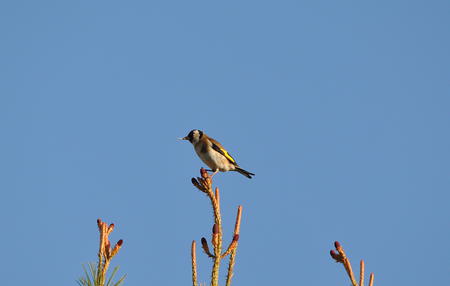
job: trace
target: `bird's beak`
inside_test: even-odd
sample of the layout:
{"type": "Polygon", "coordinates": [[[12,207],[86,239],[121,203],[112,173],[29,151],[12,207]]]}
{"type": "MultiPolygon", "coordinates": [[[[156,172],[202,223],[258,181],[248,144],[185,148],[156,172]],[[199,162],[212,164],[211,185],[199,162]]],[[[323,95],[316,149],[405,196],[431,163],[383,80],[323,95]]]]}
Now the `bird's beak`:
{"type": "Polygon", "coordinates": [[[182,137],[184,138],[178,138],[178,140],[188,140],[188,138],[186,137],[182,137]]]}

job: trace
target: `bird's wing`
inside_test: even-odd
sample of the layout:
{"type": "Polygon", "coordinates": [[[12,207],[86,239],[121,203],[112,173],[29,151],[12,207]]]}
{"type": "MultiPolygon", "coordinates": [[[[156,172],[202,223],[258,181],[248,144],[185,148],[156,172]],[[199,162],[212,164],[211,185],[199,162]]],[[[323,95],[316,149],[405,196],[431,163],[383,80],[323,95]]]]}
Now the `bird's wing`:
{"type": "Polygon", "coordinates": [[[221,144],[212,138],[209,137],[210,140],[212,144],[212,148],[216,151],[223,155],[224,156],[228,159],[228,161],[237,166],[237,164],[233,157],[225,150],[221,144]]]}

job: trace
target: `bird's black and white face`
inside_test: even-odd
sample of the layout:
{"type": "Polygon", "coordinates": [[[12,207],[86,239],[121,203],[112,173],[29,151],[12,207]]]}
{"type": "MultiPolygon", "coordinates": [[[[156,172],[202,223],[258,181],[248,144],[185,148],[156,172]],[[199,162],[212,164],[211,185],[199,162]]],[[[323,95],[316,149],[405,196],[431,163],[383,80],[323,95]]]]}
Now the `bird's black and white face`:
{"type": "Polygon", "coordinates": [[[195,144],[199,142],[203,135],[203,132],[201,130],[193,129],[195,130],[191,130],[187,136],[181,139],[185,140],[189,140],[189,142],[190,142],[195,145],[195,144]]]}

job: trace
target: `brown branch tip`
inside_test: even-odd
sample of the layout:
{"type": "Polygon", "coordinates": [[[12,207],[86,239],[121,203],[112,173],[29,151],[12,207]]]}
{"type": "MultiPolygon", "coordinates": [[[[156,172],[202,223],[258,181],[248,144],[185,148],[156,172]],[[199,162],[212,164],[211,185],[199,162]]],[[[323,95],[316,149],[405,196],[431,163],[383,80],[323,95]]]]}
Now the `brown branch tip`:
{"type": "Polygon", "coordinates": [[[196,188],[205,193],[208,193],[209,189],[210,191],[212,187],[212,178],[204,168],[201,168],[200,171],[200,177],[194,178],[191,179],[191,182],[196,188]]]}
{"type": "Polygon", "coordinates": [[[341,245],[338,241],[335,241],[334,245],[336,250],[330,250],[330,254],[333,259],[337,262],[340,263],[344,263],[346,258],[346,255],[341,245]],[[338,253],[335,252],[337,251],[338,253]]]}
{"type": "Polygon", "coordinates": [[[115,244],[113,248],[111,248],[111,244],[109,240],[109,236],[110,234],[114,229],[114,224],[109,225],[101,220],[102,219],[97,219],[97,225],[99,229],[100,237],[99,256],[103,257],[106,261],[108,261],[112,259],[119,251],[123,244],[123,240],[121,239],[115,244]]]}
{"type": "MultiPolygon", "coordinates": [[[[335,241],[334,246],[335,246],[335,250],[330,250],[330,255],[337,263],[341,263],[343,264],[348,275],[352,283],[352,285],[358,286],[363,286],[364,284],[364,279],[365,265],[363,260],[360,261],[360,270],[359,285],[357,283],[352,270],[351,264],[345,253],[344,249],[338,241],[335,241]]],[[[372,272],[370,276],[369,286],[373,286],[373,278],[374,276],[372,272]]]]}

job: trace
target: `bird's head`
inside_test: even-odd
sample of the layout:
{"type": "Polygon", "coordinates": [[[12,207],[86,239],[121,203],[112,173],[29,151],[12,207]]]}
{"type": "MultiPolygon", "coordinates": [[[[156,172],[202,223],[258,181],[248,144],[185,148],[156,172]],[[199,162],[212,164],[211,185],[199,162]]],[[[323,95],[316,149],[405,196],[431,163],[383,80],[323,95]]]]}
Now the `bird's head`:
{"type": "Polygon", "coordinates": [[[190,143],[195,144],[199,142],[203,135],[204,134],[203,131],[195,129],[193,130],[191,130],[187,136],[179,139],[184,140],[188,140],[190,143]]]}

